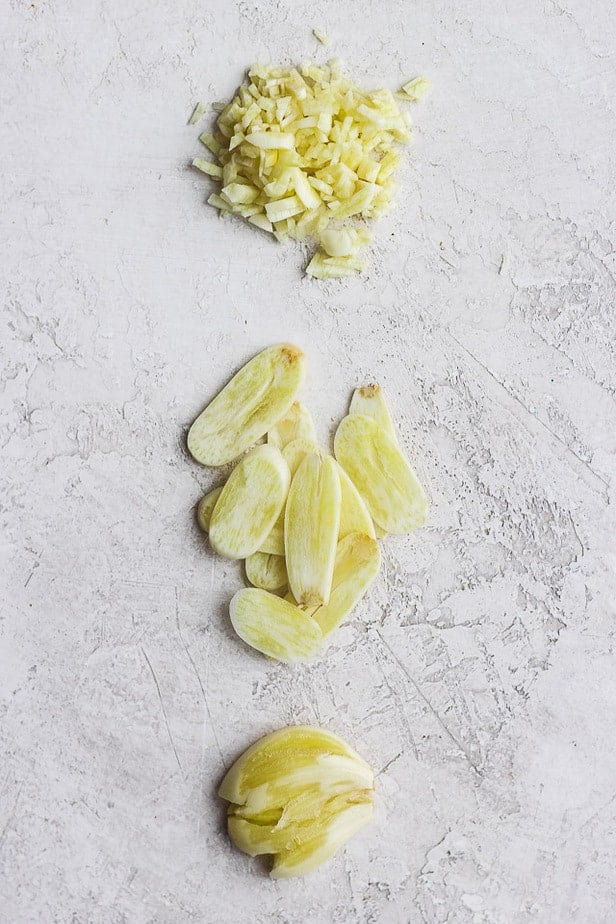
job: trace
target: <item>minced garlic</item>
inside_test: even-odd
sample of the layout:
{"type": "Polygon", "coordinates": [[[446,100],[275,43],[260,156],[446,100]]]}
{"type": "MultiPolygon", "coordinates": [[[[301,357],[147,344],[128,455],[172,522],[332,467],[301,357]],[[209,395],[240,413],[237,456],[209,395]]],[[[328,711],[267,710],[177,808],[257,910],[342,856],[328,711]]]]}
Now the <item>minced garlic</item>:
{"type": "Polygon", "coordinates": [[[410,117],[401,111],[390,90],[365,91],[342,74],[340,63],[335,60],[324,66],[305,65],[299,68],[257,64],[248,72],[248,81],[218,116],[215,134],[202,133],[200,139],[216,160],[212,162],[196,157],[194,165],[222,184],[219,192],[207,200],[224,214],[236,214],[282,241],[316,236],[322,245],[308,265],[307,273],[318,278],[341,277],[363,269],[364,264],[357,254],[371,238],[366,228],[349,226],[349,219],[376,219],[390,208],[397,185],[393,175],[401,159],[396,145],[410,142],[410,117]]]}

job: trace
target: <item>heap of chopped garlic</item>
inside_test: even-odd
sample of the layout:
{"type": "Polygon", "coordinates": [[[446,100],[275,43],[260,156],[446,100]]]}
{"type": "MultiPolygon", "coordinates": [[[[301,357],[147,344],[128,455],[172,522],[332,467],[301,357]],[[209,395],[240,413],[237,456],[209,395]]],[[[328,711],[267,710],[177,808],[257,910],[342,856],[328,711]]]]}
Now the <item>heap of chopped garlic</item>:
{"type": "Polygon", "coordinates": [[[346,276],[365,267],[358,254],[371,238],[364,226],[350,226],[348,219],[379,219],[391,205],[397,186],[393,175],[401,159],[395,145],[410,142],[410,118],[400,110],[390,90],[366,92],[342,74],[339,63],[331,60],[328,65],[293,68],[271,65],[255,65],[248,73],[248,84],[240,87],[234,99],[219,112],[215,134],[203,133],[199,138],[216,159],[214,163],[198,157],[192,163],[222,185],[219,193],[212,194],[207,201],[223,214],[235,213],[281,241],[316,236],[321,246],[307,267],[307,274],[322,279],[346,276]]]}

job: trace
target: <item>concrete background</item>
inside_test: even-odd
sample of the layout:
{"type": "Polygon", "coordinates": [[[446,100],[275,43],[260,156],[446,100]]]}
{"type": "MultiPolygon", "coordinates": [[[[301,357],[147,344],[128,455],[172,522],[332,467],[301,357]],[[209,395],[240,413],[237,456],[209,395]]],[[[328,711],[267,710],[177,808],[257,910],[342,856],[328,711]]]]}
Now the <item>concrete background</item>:
{"type": "Polygon", "coordinates": [[[4,922],[264,924],[268,922],[597,923],[612,920],[615,906],[616,756],[614,745],[614,584],[616,84],[613,8],[609,0],[379,2],[135,0],[14,0],[3,4],[0,44],[2,285],[2,573],[0,669],[0,919],[4,922]],[[185,428],[232,371],[260,348],[285,338],[296,342],[309,354],[310,374],[303,394],[327,442],[356,384],[378,380],[387,391],[406,447],[431,493],[429,526],[412,538],[385,541],[382,575],[321,662],[295,669],[269,663],[232,636],[226,603],[242,581],[238,567],[212,557],[194,525],[194,504],[218,478],[184,453],[185,428]],[[200,129],[185,126],[195,101],[228,98],[252,61],[324,60],[339,54],[359,82],[392,88],[421,72],[433,78],[434,94],[413,111],[417,128],[395,213],[377,227],[369,271],[361,278],[324,285],[301,277],[306,250],[279,247],[251,228],[220,220],[204,202],[209,182],[189,169],[200,129]],[[215,789],[227,765],[260,734],[291,722],[319,723],[347,737],[379,772],[377,820],[329,864],[304,880],[273,884],[260,864],[231,849],[215,789]],[[333,41],[325,50],[311,37],[312,26],[323,27],[333,41]]]}

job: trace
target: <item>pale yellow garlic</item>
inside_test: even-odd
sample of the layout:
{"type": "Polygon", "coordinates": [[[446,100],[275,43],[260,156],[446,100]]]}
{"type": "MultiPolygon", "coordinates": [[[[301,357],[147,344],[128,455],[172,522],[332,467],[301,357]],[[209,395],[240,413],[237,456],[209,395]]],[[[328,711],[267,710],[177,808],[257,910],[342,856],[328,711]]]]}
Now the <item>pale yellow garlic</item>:
{"type": "Polygon", "coordinates": [[[264,350],[247,363],[209,404],[191,426],[187,440],[188,448],[195,459],[205,465],[220,466],[236,458],[264,435],[288,411],[303,380],[305,369],[305,358],[300,350],[289,344],[281,344],[264,350]]]}
{"type": "Polygon", "coordinates": [[[211,514],[209,536],[212,547],[218,554],[231,559],[245,558],[257,551],[269,535],[285,504],[290,482],[290,474],[288,466],[279,450],[269,445],[261,445],[252,450],[235,468],[223,488],[211,514]]]}

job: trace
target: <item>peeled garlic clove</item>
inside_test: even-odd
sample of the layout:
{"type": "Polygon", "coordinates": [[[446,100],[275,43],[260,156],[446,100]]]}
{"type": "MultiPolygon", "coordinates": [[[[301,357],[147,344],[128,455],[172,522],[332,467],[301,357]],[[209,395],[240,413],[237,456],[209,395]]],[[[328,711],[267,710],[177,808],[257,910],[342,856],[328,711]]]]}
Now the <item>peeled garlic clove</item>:
{"type": "Polygon", "coordinates": [[[197,521],[199,526],[205,533],[209,532],[212,513],[222,491],[222,486],[214,489],[204,496],[200,501],[197,508],[197,521]]]}
{"type": "Polygon", "coordinates": [[[313,420],[307,408],[298,401],[295,401],[284,416],[267,432],[267,442],[282,450],[292,441],[300,438],[314,442],[316,438],[313,420]]]}
{"type": "Polygon", "coordinates": [[[373,384],[355,389],[350,405],[349,414],[361,414],[372,418],[397,442],[398,436],[390,412],[380,385],[373,384]]]}
{"type": "Polygon", "coordinates": [[[247,644],[270,657],[286,663],[293,663],[307,660],[315,655],[319,649],[322,641],[321,631],[317,623],[299,609],[278,596],[256,588],[250,588],[238,591],[230,602],[230,618],[236,632],[247,644]]]}
{"type": "Polygon", "coordinates": [[[209,531],[210,544],[214,550],[225,557],[233,559],[245,558],[257,551],[270,533],[284,506],[289,487],[290,477],[289,469],[280,451],[271,446],[263,445],[252,450],[235,468],[223,488],[212,513],[209,531]]]}
{"type": "Polygon", "coordinates": [[[334,446],[336,458],[345,470],[364,499],[375,523],[388,532],[396,534],[402,534],[419,527],[425,522],[427,510],[427,497],[412,468],[391,436],[372,418],[359,414],[351,414],[342,420],[335,435],[334,446]]]}
{"type": "Polygon", "coordinates": [[[288,579],[284,557],[257,551],[247,558],[245,563],[246,577],[253,586],[267,591],[274,592],[287,586],[288,579]]]}
{"type": "MultiPolygon", "coordinates": [[[[339,531],[339,541],[352,533],[359,533],[372,537],[376,536],[373,522],[365,502],[342,467],[337,463],[337,469],[341,487],[341,509],[339,531]]],[[[290,472],[293,476],[293,468],[290,472]]]]}
{"type": "Polygon", "coordinates": [[[263,553],[275,555],[284,557],[285,552],[284,537],[284,516],[285,512],[283,507],[279,516],[273,526],[271,531],[259,547],[258,551],[263,553]]]}
{"type": "Polygon", "coordinates": [[[338,543],[329,603],[310,611],[310,615],[319,625],[325,638],[339,626],[365,594],[378,573],[380,565],[380,552],[375,538],[360,534],[350,534],[338,543]]]}
{"type": "Polygon", "coordinates": [[[290,589],[298,603],[304,605],[318,605],[329,601],[339,527],[341,502],[341,489],[335,461],[331,457],[321,458],[317,453],[305,456],[292,480],[285,511],[285,553],[290,589]]]}
{"type": "Polygon", "coordinates": [[[339,737],[318,728],[292,727],[268,735],[249,748],[228,771],[219,790],[220,796],[231,802],[228,812],[228,831],[234,844],[249,855],[274,854],[274,864],[271,875],[275,878],[303,875],[326,860],[371,818],[374,783],[374,775],[367,763],[339,737]]]}
{"type": "Polygon", "coordinates": [[[313,454],[321,454],[318,446],[313,440],[300,437],[289,442],[282,450],[284,458],[289,466],[292,478],[306,455],[313,454]]]}
{"type": "Polygon", "coordinates": [[[190,428],[187,441],[190,454],[203,465],[220,466],[238,457],[268,431],[288,411],[303,380],[305,369],[305,357],[298,348],[290,344],[281,344],[262,351],[245,365],[202,412],[190,428]]]}

